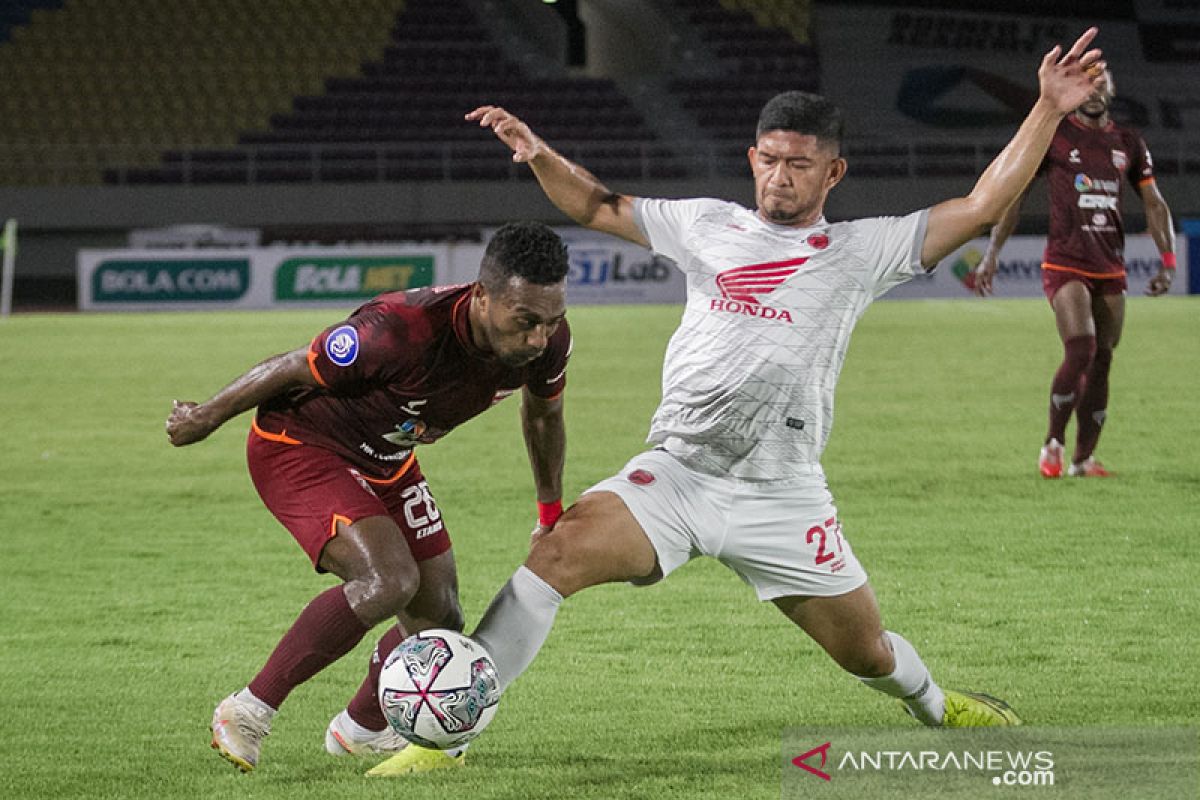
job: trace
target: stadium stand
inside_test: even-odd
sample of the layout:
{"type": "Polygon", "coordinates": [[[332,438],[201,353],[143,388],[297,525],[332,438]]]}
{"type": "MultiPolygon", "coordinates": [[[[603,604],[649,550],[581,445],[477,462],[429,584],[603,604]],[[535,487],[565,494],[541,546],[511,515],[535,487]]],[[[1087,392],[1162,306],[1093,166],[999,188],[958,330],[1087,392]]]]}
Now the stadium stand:
{"type": "Polygon", "coordinates": [[[235,144],[240,131],[266,125],[272,114],[289,108],[294,95],[318,90],[327,77],[355,74],[364,59],[382,50],[401,0],[341,0],[333,4],[317,0],[162,0],[148,4],[137,0],[71,0],[32,10],[28,24],[11,28],[11,41],[0,47],[0,69],[7,79],[0,116],[0,139],[15,163],[0,164],[0,184],[98,184],[104,165],[121,164],[106,175],[111,181],[153,170],[165,148],[217,148],[235,144]]]}
{"type": "Polygon", "coordinates": [[[111,182],[156,183],[336,182],[459,179],[500,179],[527,174],[499,156],[497,144],[461,121],[464,112],[484,102],[500,103],[531,121],[545,136],[570,151],[581,141],[617,175],[641,174],[659,148],[639,115],[611,80],[562,76],[532,80],[496,44],[489,43],[488,34],[467,5],[436,0],[410,0],[394,19],[387,44],[349,75],[327,77],[320,93],[303,93],[292,99],[289,109],[271,113],[264,127],[243,129],[234,148],[173,149],[164,153],[162,166],[106,176],[111,182]],[[594,124],[598,114],[605,124],[594,124]]]}
{"type": "Polygon", "coordinates": [[[745,171],[744,152],[755,121],[763,103],[776,93],[788,90],[819,91],[819,72],[816,51],[810,44],[810,3],[785,0],[721,0],[720,4],[707,0],[671,0],[687,23],[695,28],[712,57],[708,74],[677,75],[670,81],[669,88],[717,147],[718,172],[745,171]]]}

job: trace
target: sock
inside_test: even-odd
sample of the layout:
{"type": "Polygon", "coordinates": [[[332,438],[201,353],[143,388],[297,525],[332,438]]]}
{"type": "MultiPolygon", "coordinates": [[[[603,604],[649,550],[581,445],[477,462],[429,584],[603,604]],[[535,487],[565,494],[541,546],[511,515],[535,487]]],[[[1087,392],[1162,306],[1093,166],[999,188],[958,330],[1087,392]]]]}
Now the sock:
{"type": "Polygon", "coordinates": [[[351,650],[369,630],[354,613],[346,599],[343,587],[339,585],[326,590],[311,601],[280,641],[262,669],[248,686],[250,692],[270,707],[278,709],[290,691],[351,650]]]}
{"type": "Polygon", "coordinates": [[[558,609],[564,599],[557,591],[527,567],[521,565],[491,602],[472,637],[485,647],[496,665],[502,691],[525,671],[549,635],[558,609]]]}
{"type": "Polygon", "coordinates": [[[927,726],[936,726],[941,724],[944,713],[945,694],[932,679],[930,673],[911,644],[897,633],[887,631],[895,659],[895,669],[890,675],[877,678],[858,677],[867,686],[902,700],[914,717],[927,726]]]}
{"type": "Polygon", "coordinates": [[[1065,442],[1065,430],[1070,418],[1078,403],[1083,390],[1081,385],[1096,352],[1095,336],[1086,335],[1069,338],[1064,343],[1064,358],[1053,379],[1051,389],[1051,401],[1049,409],[1049,426],[1046,440],[1055,439],[1060,442],[1065,442]]]}
{"type": "Polygon", "coordinates": [[[366,677],[355,695],[347,706],[346,710],[352,720],[365,729],[375,732],[381,731],[388,727],[388,723],[381,710],[378,699],[378,688],[379,676],[386,658],[406,637],[405,632],[397,625],[393,625],[384,634],[379,641],[371,657],[366,677]]]}
{"type": "Polygon", "coordinates": [[[1075,451],[1073,459],[1074,463],[1081,463],[1092,455],[1098,442],[1105,419],[1109,385],[1109,374],[1114,351],[1110,348],[1099,348],[1095,353],[1091,366],[1086,375],[1086,385],[1076,411],[1078,427],[1075,451]]]}

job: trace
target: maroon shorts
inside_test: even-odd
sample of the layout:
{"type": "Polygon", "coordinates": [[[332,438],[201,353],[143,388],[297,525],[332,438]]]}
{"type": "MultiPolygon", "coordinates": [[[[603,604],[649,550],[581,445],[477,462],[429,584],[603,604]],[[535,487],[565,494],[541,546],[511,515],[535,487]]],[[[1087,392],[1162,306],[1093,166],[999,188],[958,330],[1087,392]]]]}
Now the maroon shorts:
{"type": "Polygon", "coordinates": [[[294,537],[320,573],[319,560],[325,545],[336,535],[338,520],[347,525],[370,516],[389,516],[401,529],[416,561],[423,561],[449,551],[451,543],[439,510],[415,458],[394,478],[386,482],[365,477],[337,455],[315,446],[270,441],[252,431],[247,441],[247,458],[251,478],[265,505],[294,537]]]}
{"type": "Polygon", "coordinates": [[[1070,282],[1075,281],[1082,283],[1092,296],[1123,294],[1127,288],[1127,281],[1125,275],[1116,275],[1112,277],[1098,277],[1077,272],[1058,269],[1049,269],[1042,267],[1042,280],[1043,290],[1047,300],[1053,303],[1054,296],[1060,288],[1070,282]]]}

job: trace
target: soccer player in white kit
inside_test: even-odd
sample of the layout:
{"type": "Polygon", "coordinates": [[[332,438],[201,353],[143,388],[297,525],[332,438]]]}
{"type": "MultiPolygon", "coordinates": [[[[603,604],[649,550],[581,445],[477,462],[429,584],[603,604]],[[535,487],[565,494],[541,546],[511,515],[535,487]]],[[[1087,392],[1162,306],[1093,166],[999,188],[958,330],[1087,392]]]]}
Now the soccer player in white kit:
{"type": "MultiPolygon", "coordinates": [[[[714,199],[670,200],[635,198],[611,192],[589,173],[552,150],[521,121],[500,107],[484,106],[466,116],[493,130],[520,162],[529,163],[550,201],[578,223],[640,244],[672,258],[688,276],[686,311],[665,355],[662,401],[652,421],[649,439],[656,447],[633,458],[617,475],[590,488],[550,531],[536,539],[528,558],[494,599],[473,635],[490,651],[504,686],[523,673],[548,635],[563,598],[603,582],[653,583],[697,555],[713,556],[732,569],[826,650],[838,664],[869,686],[903,701],[912,715],[926,725],[951,727],[1020,724],[1008,705],[987,695],[940,689],[909,641],[883,627],[875,596],[842,530],[819,460],[832,424],[834,389],[853,327],[873,299],[928,268],[997,222],[1033,176],[1061,119],[1091,94],[1104,69],[1099,50],[1087,50],[1095,29],[1085,32],[1065,54],[1057,46],[1043,58],[1039,71],[1040,97],[1021,127],[967,195],[906,216],[828,223],[822,213],[827,193],[846,175],[846,162],[839,155],[842,113],[822,97],[793,91],[774,97],[762,110],[749,160],[756,187],[757,211],[714,199]]],[[[371,772],[388,774],[388,761],[371,772]]]]}

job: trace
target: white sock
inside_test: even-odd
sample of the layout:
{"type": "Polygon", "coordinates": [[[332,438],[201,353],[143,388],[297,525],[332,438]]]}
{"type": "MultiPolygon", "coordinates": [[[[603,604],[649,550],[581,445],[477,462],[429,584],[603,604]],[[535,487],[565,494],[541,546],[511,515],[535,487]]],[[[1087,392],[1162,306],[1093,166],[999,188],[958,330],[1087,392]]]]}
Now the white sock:
{"type": "Polygon", "coordinates": [[[363,742],[377,737],[382,731],[376,731],[365,727],[355,721],[346,710],[342,710],[338,716],[338,726],[340,730],[348,734],[350,739],[355,742],[363,742]]]}
{"type": "Polygon", "coordinates": [[[278,711],[256,696],[246,687],[235,694],[236,699],[242,702],[247,702],[257,706],[262,709],[266,710],[270,718],[276,714],[278,711]]]}
{"type": "Polygon", "coordinates": [[[887,631],[895,659],[895,669],[890,675],[877,678],[858,677],[865,685],[889,695],[901,699],[916,719],[928,726],[937,726],[941,724],[944,713],[945,697],[940,687],[933,681],[927,668],[911,644],[897,633],[887,631]]]}
{"type": "Polygon", "coordinates": [[[532,661],[548,636],[563,598],[554,588],[525,566],[521,566],[494,598],[471,636],[482,644],[491,656],[496,666],[502,690],[523,673],[532,661]]]}

